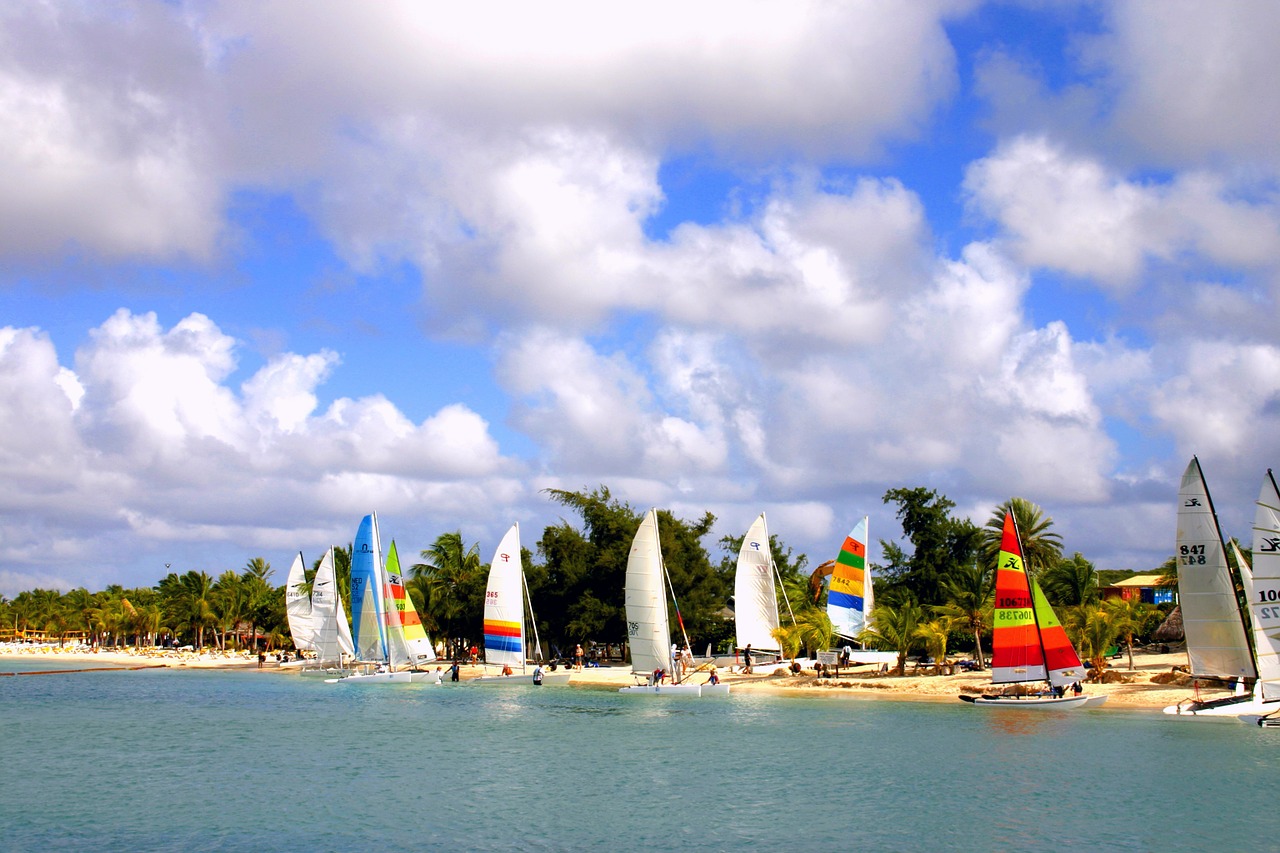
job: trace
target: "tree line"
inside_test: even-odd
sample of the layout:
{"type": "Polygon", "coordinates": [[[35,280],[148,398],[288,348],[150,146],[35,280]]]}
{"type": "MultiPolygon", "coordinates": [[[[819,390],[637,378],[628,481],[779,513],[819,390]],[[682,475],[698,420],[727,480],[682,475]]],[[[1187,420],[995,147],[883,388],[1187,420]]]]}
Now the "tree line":
{"type": "MultiPolygon", "coordinates": [[[[1026,561],[1084,656],[1098,658],[1117,641],[1146,636],[1164,617],[1163,609],[1132,602],[1104,603],[1099,600],[1100,581],[1109,580],[1078,552],[1066,557],[1052,521],[1039,507],[1018,497],[999,505],[983,528],[952,514],[954,503],[931,489],[887,490],[882,501],[895,506],[906,544],[880,539],[884,562],[872,565],[876,603],[871,629],[859,638],[870,646],[899,650],[899,672],[912,652],[922,651],[941,661],[951,649],[971,650],[981,667],[989,646],[995,560],[1005,511],[1013,511],[1023,537],[1026,561]]],[[[271,585],[272,567],[256,557],[240,571],[169,573],[154,588],[21,592],[11,601],[0,597],[0,624],[16,632],[39,631],[50,637],[80,636],[100,645],[149,644],[166,640],[200,647],[288,646],[283,587],[271,585]]],[[[521,549],[539,637],[549,658],[583,643],[622,649],[627,636],[623,592],[629,547],[643,514],[602,487],[587,491],[546,490],[549,499],[576,516],[545,528],[533,551],[521,549]]],[[[732,592],[737,553],[743,536],[720,539],[721,558],[714,562],[702,543],[716,521],[711,512],[689,521],[658,511],[661,546],[679,617],[672,633],[687,635],[700,653],[706,645],[721,653],[733,650],[732,592]]],[[[440,534],[409,569],[405,587],[444,657],[459,657],[472,645],[483,645],[483,606],[488,570],[476,545],[455,531],[440,534]]],[[[807,559],[771,534],[770,543],[781,584],[782,624],[777,637],[787,656],[829,648],[837,642],[825,612],[825,591],[811,588],[807,559]]],[[[339,590],[349,609],[350,544],[334,548],[339,590]]],[[[1161,570],[1173,575],[1172,558],[1161,570]]],[[[320,559],[307,572],[308,584],[320,559]]]]}

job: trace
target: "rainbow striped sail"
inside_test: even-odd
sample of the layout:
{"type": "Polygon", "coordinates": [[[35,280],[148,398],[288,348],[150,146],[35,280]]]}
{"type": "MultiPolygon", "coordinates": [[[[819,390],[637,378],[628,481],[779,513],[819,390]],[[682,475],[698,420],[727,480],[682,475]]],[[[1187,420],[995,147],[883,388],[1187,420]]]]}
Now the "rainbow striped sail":
{"type": "Polygon", "coordinates": [[[494,665],[507,665],[523,669],[525,664],[523,575],[518,524],[514,524],[500,542],[491,564],[486,592],[483,627],[486,663],[494,665]]]}
{"type": "Polygon", "coordinates": [[[396,652],[391,663],[394,668],[402,662],[415,666],[436,660],[434,649],[404,584],[395,543],[393,539],[389,546],[385,569],[386,579],[386,625],[388,636],[396,652]]]}
{"type": "Polygon", "coordinates": [[[1008,511],[1005,518],[997,567],[992,659],[992,684],[1042,681],[1064,686],[1083,679],[1085,674],[1078,657],[1065,632],[1039,587],[1027,574],[1020,540],[1012,513],[1008,511]]]}
{"type": "Polygon", "coordinates": [[[826,608],[834,631],[839,636],[854,640],[867,626],[867,617],[873,606],[873,596],[871,580],[866,560],[866,553],[868,537],[868,518],[864,517],[856,525],[844,541],[832,571],[826,608]]]}

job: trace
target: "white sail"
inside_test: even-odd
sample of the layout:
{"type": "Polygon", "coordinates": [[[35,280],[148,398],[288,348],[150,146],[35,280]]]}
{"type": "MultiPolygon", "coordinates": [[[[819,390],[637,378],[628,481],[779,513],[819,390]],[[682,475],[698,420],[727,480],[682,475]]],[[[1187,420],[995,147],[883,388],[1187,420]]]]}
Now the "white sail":
{"type": "Polygon", "coordinates": [[[305,565],[301,551],[294,557],[286,581],[286,615],[294,646],[300,650],[309,650],[314,648],[314,630],[311,598],[305,590],[305,565]]]}
{"type": "Polygon", "coordinates": [[[499,543],[490,566],[485,599],[483,628],[486,663],[493,665],[509,665],[514,669],[523,670],[526,661],[524,625],[524,588],[518,523],[511,527],[499,543]]]}
{"type": "Polygon", "coordinates": [[[666,606],[662,561],[655,510],[650,509],[644,517],[634,538],[628,560],[625,585],[625,606],[633,673],[648,674],[659,668],[670,670],[670,636],[666,606]]]}
{"type": "Polygon", "coordinates": [[[1256,694],[1264,701],[1280,701],[1280,495],[1272,471],[1268,468],[1256,505],[1252,545],[1253,565],[1250,571],[1241,563],[1244,585],[1251,616],[1259,682],[1256,694]]]}
{"type": "Polygon", "coordinates": [[[1177,537],[1178,591],[1192,676],[1223,678],[1254,678],[1256,672],[1228,565],[1222,536],[1198,460],[1194,456],[1184,473],[1179,493],[1177,537]]]}
{"type": "Polygon", "coordinates": [[[749,528],[739,552],[735,576],[734,601],[736,644],[740,647],[750,646],[755,650],[780,651],[780,645],[773,632],[779,628],[778,603],[766,519],[763,512],[749,528]]]}
{"type": "Polygon", "coordinates": [[[315,648],[317,660],[320,664],[339,664],[343,655],[354,656],[354,647],[337,586],[333,549],[329,548],[321,560],[312,584],[311,606],[314,625],[315,648]]]}

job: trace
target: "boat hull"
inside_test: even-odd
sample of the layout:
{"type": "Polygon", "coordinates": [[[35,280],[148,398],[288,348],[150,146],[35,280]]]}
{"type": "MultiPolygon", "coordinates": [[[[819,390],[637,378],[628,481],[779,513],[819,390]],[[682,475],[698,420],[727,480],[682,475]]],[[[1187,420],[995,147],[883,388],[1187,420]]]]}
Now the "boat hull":
{"type": "Polygon", "coordinates": [[[1167,715],[1182,716],[1202,716],[1235,717],[1252,716],[1256,718],[1277,710],[1276,702],[1262,703],[1253,694],[1204,702],[1181,702],[1164,708],[1163,713],[1167,715]]]}
{"type": "Polygon", "coordinates": [[[701,697],[704,685],[698,684],[667,684],[665,685],[636,685],[620,688],[619,693],[631,695],[651,695],[701,697]]]}
{"type": "Polygon", "coordinates": [[[1038,710],[1057,709],[1062,710],[1082,708],[1091,705],[1096,706],[1105,702],[1106,696],[1087,696],[1081,695],[1060,697],[1040,696],[1023,697],[1007,696],[962,696],[958,698],[977,706],[991,708],[1007,708],[1021,710],[1038,710]]]}
{"type": "Polygon", "coordinates": [[[726,697],[730,695],[730,689],[731,685],[722,682],[717,684],[705,684],[701,685],[701,697],[726,697]]]}
{"type": "Polygon", "coordinates": [[[359,673],[338,678],[332,678],[326,679],[326,683],[337,683],[355,685],[397,684],[442,684],[443,680],[440,673],[425,671],[399,671],[395,672],[367,673],[359,673]]]}
{"type": "MultiPolygon", "coordinates": [[[[535,686],[531,672],[507,676],[498,675],[482,676],[465,680],[463,684],[481,686],[535,686]]],[[[544,672],[541,686],[564,686],[570,683],[572,671],[549,673],[544,672]]]]}

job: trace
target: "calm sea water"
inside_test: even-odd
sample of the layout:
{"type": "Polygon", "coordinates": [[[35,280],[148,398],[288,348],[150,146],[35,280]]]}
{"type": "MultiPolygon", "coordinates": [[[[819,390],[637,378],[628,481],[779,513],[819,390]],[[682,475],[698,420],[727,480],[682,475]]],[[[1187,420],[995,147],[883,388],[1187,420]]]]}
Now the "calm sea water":
{"type": "Polygon", "coordinates": [[[269,671],[135,671],[0,678],[0,758],[5,790],[0,799],[0,850],[256,851],[469,850],[1024,850],[1049,846],[1144,851],[1260,849],[1259,828],[1273,827],[1280,794],[1280,733],[1230,721],[1171,720],[1158,714],[1115,712],[1046,714],[986,712],[961,704],[735,696],[727,700],[632,697],[579,688],[353,687],[269,671]]]}

